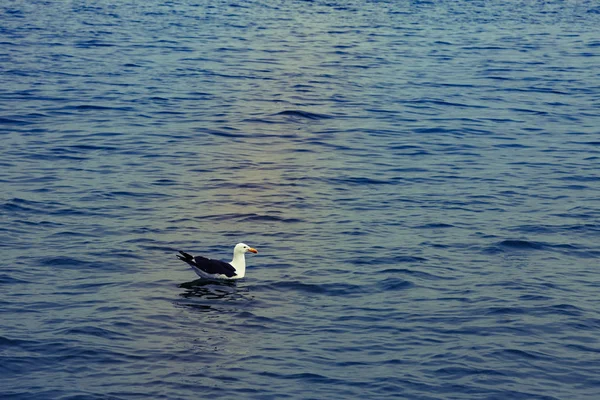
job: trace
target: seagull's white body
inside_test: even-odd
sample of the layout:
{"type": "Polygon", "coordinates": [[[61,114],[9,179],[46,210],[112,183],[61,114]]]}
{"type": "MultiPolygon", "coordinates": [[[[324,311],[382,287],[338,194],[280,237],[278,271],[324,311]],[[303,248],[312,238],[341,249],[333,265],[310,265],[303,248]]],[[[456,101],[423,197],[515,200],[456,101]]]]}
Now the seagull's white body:
{"type": "Polygon", "coordinates": [[[231,280],[243,278],[246,272],[245,252],[258,253],[257,250],[243,243],[238,243],[234,248],[232,261],[228,263],[222,261],[210,259],[200,256],[193,256],[182,251],[179,251],[183,256],[177,255],[178,258],[191,266],[198,276],[208,279],[220,279],[231,280]]]}

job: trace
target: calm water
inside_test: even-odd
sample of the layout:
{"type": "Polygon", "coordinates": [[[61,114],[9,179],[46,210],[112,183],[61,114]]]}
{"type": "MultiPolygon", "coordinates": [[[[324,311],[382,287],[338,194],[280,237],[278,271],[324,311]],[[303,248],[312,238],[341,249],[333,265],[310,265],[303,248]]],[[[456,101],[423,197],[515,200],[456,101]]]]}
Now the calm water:
{"type": "Polygon", "coordinates": [[[600,7],[594,1],[245,1],[99,2],[4,1],[0,7],[0,218],[0,398],[5,399],[353,399],[600,399],[600,137],[600,7]],[[174,256],[177,249],[229,260],[233,245],[241,240],[259,249],[259,255],[248,256],[248,278],[233,284],[205,283],[174,256]]]}

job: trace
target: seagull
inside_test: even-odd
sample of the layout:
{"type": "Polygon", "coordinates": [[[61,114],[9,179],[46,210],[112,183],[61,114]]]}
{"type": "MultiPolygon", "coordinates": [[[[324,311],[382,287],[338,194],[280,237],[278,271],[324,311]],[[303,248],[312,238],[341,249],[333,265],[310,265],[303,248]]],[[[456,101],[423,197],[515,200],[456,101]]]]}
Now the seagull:
{"type": "Polygon", "coordinates": [[[223,261],[210,259],[200,256],[194,256],[179,250],[180,255],[175,255],[181,260],[189,264],[199,277],[210,279],[218,279],[231,280],[243,278],[245,275],[246,266],[244,254],[247,252],[258,253],[257,250],[243,243],[238,243],[234,248],[232,261],[228,263],[223,261]]]}

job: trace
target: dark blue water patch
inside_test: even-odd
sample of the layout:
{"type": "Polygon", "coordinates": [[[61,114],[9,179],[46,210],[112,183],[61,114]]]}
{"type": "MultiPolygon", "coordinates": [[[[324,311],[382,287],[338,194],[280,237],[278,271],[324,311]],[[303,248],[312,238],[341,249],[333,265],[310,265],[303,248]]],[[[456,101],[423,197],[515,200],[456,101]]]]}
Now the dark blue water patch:
{"type": "MultiPolygon", "coordinates": [[[[247,123],[266,124],[279,124],[280,122],[279,120],[275,119],[271,119],[264,117],[257,117],[253,118],[247,118],[243,120],[243,121],[247,123]]],[[[283,137],[291,137],[291,135],[283,135],[283,137]]]]}
{"type": "Polygon", "coordinates": [[[427,259],[422,257],[415,256],[395,255],[391,256],[370,257],[366,256],[355,256],[345,261],[350,264],[359,266],[364,269],[366,266],[375,267],[379,266],[388,267],[392,265],[410,263],[423,263],[427,261],[427,259]]]}
{"type": "Polygon", "coordinates": [[[62,238],[88,238],[96,237],[100,236],[96,233],[92,234],[85,232],[81,232],[65,230],[66,231],[55,232],[50,235],[51,237],[62,238]]]}
{"type": "Polygon", "coordinates": [[[87,157],[83,156],[76,155],[72,153],[64,152],[60,150],[52,149],[45,153],[32,153],[26,157],[32,159],[39,161],[64,161],[68,160],[75,161],[83,161],[87,159],[87,157]]]}
{"type": "Polygon", "coordinates": [[[20,126],[29,125],[33,123],[33,122],[25,120],[0,117],[0,125],[11,125],[20,126]]]}
{"type": "Polygon", "coordinates": [[[504,240],[486,248],[484,252],[491,254],[502,253],[514,251],[521,251],[525,252],[532,251],[543,251],[563,254],[580,258],[593,258],[598,255],[580,246],[574,244],[562,243],[551,243],[526,240],[504,240]]]}
{"type": "Polygon", "coordinates": [[[344,283],[325,283],[319,284],[307,283],[295,280],[297,281],[282,281],[264,286],[262,290],[267,289],[278,292],[291,290],[292,291],[338,297],[339,296],[361,296],[368,290],[366,286],[344,283]]]}
{"type": "Polygon", "coordinates": [[[588,346],[580,344],[565,344],[565,347],[571,349],[575,350],[575,351],[583,353],[583,354],[596,353],[600,354],[600,347],[596,347],[588,346]]]}
{"type": "Polygon", "coordinates": [[[427,128],[415,128],[412,132],[419,134],[439,134],[458,135],[462,135],[462,130],[440,127],[429,127],[427,128]]]}
{"type": "Polygon", "coordinates": [[[40,221],[36,221],[16,219],[14,221],[15,224],[24,225],[31,227],[32,229],[39,228],[46,229],[63,227],[65,224],[54,221],[48,221],[44,220],[40,221]]]}
{"type": "Polygon", "coordinates": [[[390,146],[388,150],[393,151],[394,154],[404,156],[425,156],[433,154],[432,152],[420,147],[416,146],[398,145],[400,146],[390,146]]]}
{"type": "MultiPolygon", "coordinates": [[[[116,146],[104,145],[78,144],[65,147],[61,147],[55,148],[52,150],[58,153],[68,154],[74,151],[79,152],[85,152],[108,151],[116,151],[120,149],[116,146]]],[[[112,137],[117,136],[112,134],[106,134],[106,133],[102,135],[106,137],[108,136],[112,137]]]]}
{"type": "Polygon", "coordinates": [[[288,218],[272,215],[267,215],[253,214],[245,217],[241,219],[241,221],[260,222],[271,222],[294,223],[300,223],[305,221],[295,218],[288,218]]]}
{"type": "Polygon", "coordinates": [[[551,316],[555,317],[558,316],[566,316],[575,317],[584,315],[584,311],[577,307],[569,304],[556,304],[558,305],[546,306],[518,307],[491,307],[487,309],[486,314],[489,315],[520,315],[551,316]]]}
{"type": "Polygon", "coordinates": [[[202,132],[206,133],[212,136],[222,137],[229,138],[243,138],[249,136],[245,133],[241,132],[226,131],[213,129],[209,130],[203,129],[202,132]]]}
{"type": "MultiPolygon", "coordinates": [[[[59,390],[60,389],[50,390],[45,389],[41,390],[33,390],[17,391],[11,391],[3,394],[3,399],[10,400],[45,400],[49,399],[72,400],[123,400],[127,397],[122,397],[119,393],[107,395],[102,393],[97,394],[79,389],[59,390]]],[[[137,395],[141,395],[140,391],[137,395]]]]}
{"type": "Polygon", "coordinates": [[[312,92],[315,90],[315,86],[314,85],[300,84],[297,84],[292,86],[292,88],[297,92],[312,92]]]}
{"type": "Polygon", "coordinates": [[[417,229],[445,229],[454,228],[455,226],[451,224],[441,223],[430,223],[414,227],[417,229]]]}
{"type": "Polygon", "coordinates": [[[241,214],[233,213],[231,214],[217,214],[211,215],[197,216],[192,219],[197,220],[205,220],[226,221],[233,220],[247,222],[272,222],[293,223],[297,223],[304,222],[303,220],[295,218],[288,218],[272,214],[268,215],[264,214],[251,213],[247,214],[241,214]]]}
{"type": "Polygon", "coordinates": [[[295,381],[300,381],[305,382],[308,384],[316,384],[320,383],[330,385],[334,384],[339,381],[341,384],[341,381],[323,375],[312,373],[303,373],[265,372],[260,372],[256,375],[264,376],[273,379],[279,379],[295,381]]]}
{"type": "Polygon", "coordinates": [[[552,313],[570,316],[581,316],[586,315],[586,312],[582,309],[578,307],[571,304],[557,304],[543,308],[543,311],[550,313],[552,313]]]}
{"type": "Polygon", "coordinates": [[[91,39],[93,40],[80,41],[76,41],[74,44],[75,47],[89,49],[99,47],[114,47],[117,45],[116,44],[96,39],[91,39]]]}
{"type": "Polygon", "coordinates": [[[2,273],[1,275],[0,273],[0,285],[7,285],[26,284],[30,283],[29,281],[18,279],[11,275],[6,273],[2,273]]]}
{"type": "Polygon", "coordinates": [[[553,299],[550,297],[538,294],[532,295],[533,294],[529,294],[525,295],[519,296],[519,300],[528,301],[540,301],[545,302],[553,299]]]}
{"type": "Polygon", "coordinates": [[[378,289],[386,292],[395,291],[403,291],[415,287],[414,283],[410,281],[397,278],[388,278],[381,281],[377,284],[378,289]]]}
{"type": "Polygon", "coordinates": [[[544,244],[539,242],[524,240],[511,239],[507,239],[500,242],[495,245],[501,248],[523,250],[541,250],[545,248],[544,244]]]}
{"type": "Polygon", "coordinates": [[[473,104],[457,103],[436,99],[417,99],[415,100],[410,100],[403,102],[408,105],[417,104],[430,104],[444,106],[463,108],[469,108],[484,109],[489,107],[479,104],[473,104]]]}
{"type": "MultiPolygon", "coordinates": [[[[230,188],[232,189],[245,190],[249,191],[255,189],[257,190],[264,189],[265,186],[261,183],[250,183],[228,182],[220,178],[216,178],[211,181],[211,183],[215,183],[220,189],[230,188]]],[[[242,170],[242,167],[238,168],[242,170]]],[[[231,168],[234,169],[239,169],[237,168],[231,168]]]]}
{"type": "Polygon", "coordinates": [[[355,228],[351,230],[342,231],[338,232],[342,235],[353,236],[365,236],[370,235],[370,232],[367,231],[362,229],[356,228],[355,228]]]}
{"type": "Polygon", "coordinates": [[[382,274],[393,275],[397,274],[400,275],[406,275],[411,276],[425,280],[454,280],[457,278],[450,276],[445,276],[437,275],[423,271],[403,268],[389,268],[379,271],[378,270],[378,274],[382,274]]]}
{"type": "MultiPolygon", "coordinates": [[[[529,109],[519,108],[512,108],[509,110],[519,113],[529,114],[534,115],[543,116],[548,115],[548,112],[540,110],[529,109]]],[[[541,128],[526,128],[526,130],[531,131],[539,131],[543,129],[541,128]]]]}
{"type": "Polygon", "coordinates": [[[413,152],[420,152],[424,151],[423,146],[417,145],[398,144],[400,145],[391,145],[387,147],[388,149],[393,150],[408,150],[412,153],[413,152]]]}
{"type": "MultiPolygon", "coordinates": [[[[316,138],[311,138],[307,139],[303,139],[302,144],[309,145],[314,149],[315,147],[319,147],[332,150],[343,151],[355,151],[356,149],[352,147],[343,144],[331,142],[323,140],[316,138]]],[[[312,150],[315,151],[317,150],[312,150]]]]}
{"type": "Polygon", "coordinates": [[[40,213],[45,214],[49,211],[47,209],[54,210],[62,205],[62,204],[54,202],[41,202],[23,199],[21,198],[13,198],[13,199],[6,201],[1,207],[4,211],[13,213],[16,212],[22,212],[26,214],[31,213],[38,214],[40,213]]]}
{"type": "Polygon", "coordinates": [[[52,256],[50,257],[35,258],[40,265],[52,268],[69,269],[80,271],[81,270],[100,270],[104,271],[111,270],[120,270],[119,266],[110,262],[101,259],[97,261],[89,261],[69,256],[52,256]]]}
{"type": "Polygon", "coordinates": [[[337,184],[341,184],[353,186],[382,185],[395,185],[398,181],[404,179],[401,177],[390,179],[381,179],[365,177],[344,177],[342,178],[327,178],[326,180],[331,183],[337,184]]]}
{"type": "Polygon", "coordinates": [[[115,339],[126,340],[134,340],[127,335],[127,334],[120,332],[100,327],[87,325],[80,326],[71,328],[66,328],[60,331],[57,331],[56,334],[68,336],[92,336],[111,340],[115,339]]]}
{"type": "MultiPolygon", "coordinates": [[[[563,181],[586,182],[590,182],[594,183],[600,181],[600,177],[598,176],[592,176],[570,175],[572,176],[561,177],[557,179],[563,181]]],[[[585,185],[584,188],[586,187],[585,185]]]]}
{"type": "Polygon", "coordinates": [[[485,314],[488,315],[518,315],[527,314],[527,310],[523,308],[519,307],[491,307],[486,310],[485,314]]]}
{"type": "Polygon", "coordinates": [[[6,337],[4,336],[0,336],[0,348],[8,348],[12,347],[25,348],[29,345],[36,342],[33,342],[29,340],[28,340],[13,338],[6,337]]]}
{"type": "Polygon", "coordinates": [[[333,118],[333,116],[325,114],[321,114],[317,113],[304,111],[300,110],[286,110],[273,115],[278,116],[284,116],[289,117],[300,120],[301,119],[316,120],[320,120],[333,118]]]}
{"type": "Polygon", "coordinates": [[[132,107],[123,107],[104,106],[93,104],[82,104],[80,105],[72,105],[64,106],[60,109],[63,111],[135,111],[136,109],[132,107]]]}
{"type": "MultiPolygon", "coordinates": [[[[498,148],[503,148],[520,149],[524,149],[534,147],[532,146],[523,144],[515,143],[505,143],[507,144],[501,143],[503,144],[497,144],[493,145],[493,147],[498,148]]],[[[518,165],[521,163],[515,163],[514,164],[518,165]]],[[[522,163],[527,165],[530,163],[522,163]]]]}
{"type": "Polygon", "coordinates": [[[49,258],[46,258],[41,260],[41,264],[51,266],[77,266],[83,264],[83,261],[74,258],[66,257],[53,257],[49,258]]]}
{"type": "MultiPolygon", "coordinates": [[[[564,230],[574,232],[583,232],[596,233],[600,233],[600,223],[581,223],[583,224],[571,225],[567,225],[560,227],[560,231],[561,230],[564,230]]],[[[559,229],[559,228],[555,228],[555,229],[559,229]]]]}
{"type": "Polygon", "coordinates": [[[464,379],[465,377],[473,375],[478,376],[509,376],[501,371],[499,371],[492,369],[483,369],[467,367],[444,367],[433,371],[436,375],[443,376],[447,379],[447,378],[460,379],[464,379]]]}
{"type": "Polygon", "coordinates": [[[158,179],[151,183],[152,185],[159,186],[177,186],[180,184],[179,181],[178,181],[171,179],[166,178],[162,179],[158,179]]]}
{"type": "Polygon", "coordinates": [[[542,360],[551,361],[555,358],[553,356],[537,351],[529,351],[514,349],[504,349],[506,350],[501,350],[491,353],[490,356],[505,359],[509,359],[516,360],[520,359],[537,360],[542,360]]]}

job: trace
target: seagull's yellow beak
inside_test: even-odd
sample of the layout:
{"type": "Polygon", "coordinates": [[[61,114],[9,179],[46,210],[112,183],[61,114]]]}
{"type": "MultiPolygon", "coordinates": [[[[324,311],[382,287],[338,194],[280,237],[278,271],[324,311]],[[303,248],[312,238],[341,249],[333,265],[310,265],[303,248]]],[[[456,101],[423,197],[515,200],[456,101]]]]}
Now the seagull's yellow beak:
{"type": "Polygon", "coordinates": [[[257,250],[253,248],[249,248],[247,251],[257,254],[258,252],[257,250]]]}

